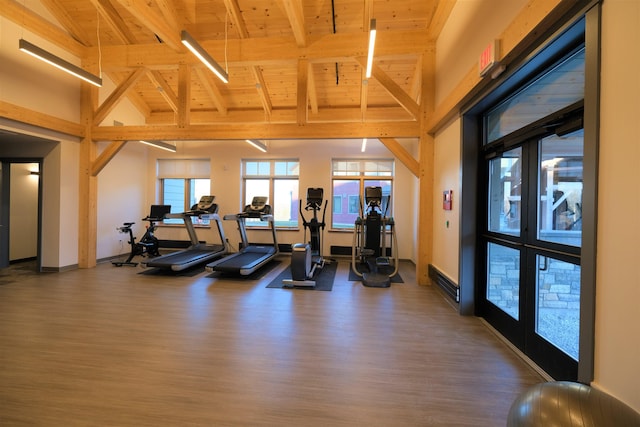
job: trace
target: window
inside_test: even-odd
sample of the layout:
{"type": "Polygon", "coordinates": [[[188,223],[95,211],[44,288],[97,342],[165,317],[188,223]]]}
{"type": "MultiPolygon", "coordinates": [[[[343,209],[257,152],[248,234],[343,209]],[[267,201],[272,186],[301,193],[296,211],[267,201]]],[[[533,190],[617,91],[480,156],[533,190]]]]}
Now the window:
{"type": "MultiPolygon", "coordinates": [[[[282,160],[242,160],[243,179],[244,205],[250,204],[254,196],[268,196],[268,205],[271,205],[274,216],[274,226],[279,227],[298,227],[299,181],[299,161],[294,159],[286,159],[282,160]]],[[[265,227],[269,224],[258,219],[247,219],[246,226],[260,226],[265,227]]]]}
{"type": "Polygon", "coordinates": [[[382,187],[384,198],[382,208],[386,215],[391,216],[391,207],[387,204],[392,192],[394,171],[394,161],[389,159],[361,159],[355,160],[333,159],[332,164],[332,196],[333,204],[331,224],[333,229],[353,229],[355,221],[362,213],[364,206],[364,188],[370,186],[378,186],[382,187]]]}
{"type": "MultiPolygon", "coordinates": [[[[195,203],[196,205],[202,196],[211,194],[210,171],[210,163],[209,159],[159,159],[157,162],[157,175],[160,182],[160,188],[161,192],[160,199],[161,204],[171,205],[171,213],[178,213],[188,211],[195,203]]],[[[184,221],[180,219],[167,219],[163,221],[166,224],[180,224],[184,221]]],[[[194,224],[199,224],[204,225],[208,224],[208,220],[200,220],[193,217],[194,224]]]]}

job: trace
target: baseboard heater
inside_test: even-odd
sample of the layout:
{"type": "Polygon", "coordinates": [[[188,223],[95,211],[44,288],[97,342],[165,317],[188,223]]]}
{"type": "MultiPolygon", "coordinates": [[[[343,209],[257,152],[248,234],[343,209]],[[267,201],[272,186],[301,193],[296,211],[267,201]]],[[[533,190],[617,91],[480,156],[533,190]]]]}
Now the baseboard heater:
{"type": "Polygon", "coordinates": [[[435,267],[429,263],[428,270],[428,274],[429,278],[449,296],[457,303],[461,302],[460,301],[460,295],[459,286],[441,272],[435,267]]]}

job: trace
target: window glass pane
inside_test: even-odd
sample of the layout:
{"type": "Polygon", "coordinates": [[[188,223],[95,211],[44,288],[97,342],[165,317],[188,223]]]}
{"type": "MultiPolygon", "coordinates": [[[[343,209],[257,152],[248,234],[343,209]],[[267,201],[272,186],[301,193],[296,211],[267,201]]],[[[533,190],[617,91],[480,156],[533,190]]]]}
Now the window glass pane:
{"type": "Polygon", "coordinates": [[[273,209],[275,225],[283,227],[298,227],[298,221],[299,211],[298,183],[298,179],[274,179],[274,194],[273,209]]]}
{"type": "Polygon", "coordinates": [[[538,239],[577,247],[581,246],[582,193],[583,185],[583,129],[571,134],[561,137],[555,135],[542,139],[539,144],[539,167],[540,179],[538,187],[538,239]]]}
{"type": "Polygon", "coordinates": [[[265,162],[258,162],[258,173],[256,174],[263,176],[269,176],[271,173],[271,162],[267,161],[263,161],[265,162]]]}
{"type": "MultiPolygon", "coordinates": [[[[202,196],[210,195],[210,179],[191,179],[190,182],[190,207],[191,207],[197,204],[202,196]]],[[[192,221],[194,224],[207,225],[211,221],[202,219],[193,216],[192,221]]]]}
{"type": "Polygon", "coordinates": [[[536,333],[573,358],[578,361],[579,349],[580,294],[580,280],[581,270],[580,266],[542,255],[537,255],[537,284],[536,333]]]}
{"type": "Polygon", "coordinates": [[[332,187],[334,205],[332,219],[332,228],[340,229],[349,228],[353,228],[355,221],[360,214],[360,180],[333,180],[333,189],[332,187]]]}
{"type": "MultiPolygon", "coordinates": [[[[250,205],[254,196],[258,196],[269,197],[270,191],[269,192],[270,183],[270,179],[246,179],[245,182],[246,189],[245,190],[245,206],[250,205]]],[[[267,223],[257,218],[247,218],[246,223],[247,226],[268,226],[267,223]]],[[[271,199],[266,202],[273,207],[271,199]]]]}
{"type": "Polygon", "coordinates": [[[275,173],[274,171],[275,176],[299,176],[299,162],[295,161],[275,161],[275,173]]]}
{"type": "Polygon", "coordinates": [[[517,320],[519,319],[520,270],[520,252],[515,249],[493,243],[488,243],[487,260],[487,276],[486,299],[492,303],[510,316],[517,320]]]}
{"type": "MultiPolygon", "coordinates": [[[[171,205],[171,213],[180,213],[185,211],[185,179],[166,178],[162,180],[162,187],[163,201],[161,203],[171,205]]],[[[180,219],[167,219],[162,222],[169,224],[180,224],[184,222],[180,219]]]]}
{"type": "Polygon", "coordinates": [[[531,123],[578,101],[584,98],[584,68],[585,53],[582,49],[545,74],[521,91],[499,105],[486,116],[486,143],[490,143],[501,137],[509,134],[531,123]]]}
{"type": "Polygon", "coordinates": [[[522,153],[522,147],[517,148],[504,153],[502,157],[493,159],[489,163],[489,202],[488,229],[492,231],[516,236],[520,236],[521,204],[522,153]]]}
{"type": "Polygon", "coordinates": [[[381,208],[381,212],[387,216],[392,216],[391,209],[390,201],[391,195],[391,180],[364,180],[364,187],[377,186],[382,188],[382,199],[381,208]]]}

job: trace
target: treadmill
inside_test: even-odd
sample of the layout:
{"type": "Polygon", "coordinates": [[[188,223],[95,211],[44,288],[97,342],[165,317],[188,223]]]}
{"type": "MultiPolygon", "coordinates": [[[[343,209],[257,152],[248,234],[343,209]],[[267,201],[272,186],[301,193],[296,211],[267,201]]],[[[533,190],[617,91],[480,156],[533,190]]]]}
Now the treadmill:
{"type": "Polygon", "coordinates": [[[271,206],[266,204],[268,197],[255,196],[250,205],[245,206],[243,212],[233,215],[225,215],[224,220],[235,220],[238,225],[238,229],[240,233],[242,249],[240,251],[205,265],[205,269],[209,272],[218,271],[228,273],[239,274],[243,276],[249,275],[266,264],[279,254],[276,236],[273,216],[271,213],[271,206]],[[263,245],[249,244],[246,233],[246,218],[257,218],[268,223],[272,233],[273,245],[263,245]]]}
{"type": "Polygon", "coordinates": [[[186,212],[180,213],[166,214],[164,218],[172,218],[183,219],[186,228],[190,239],[191,245],[186,249],[174,252],[144,261],[141,263],[143,267],[153,267],[163,269],[170,269],[174,271],[180,271],[212,260],[218,258],[227,253],[227,246],[221,221],[218,213],[218,205],[213,203],[215,196],[202,196],[198,204],[192,206],[191,210],[186,212]],[[197,217],[210,220],[216,224],[220,238],[221,244],[212,244],[202,243],[198,240],[192,220],[193,217],[197,217]]]}

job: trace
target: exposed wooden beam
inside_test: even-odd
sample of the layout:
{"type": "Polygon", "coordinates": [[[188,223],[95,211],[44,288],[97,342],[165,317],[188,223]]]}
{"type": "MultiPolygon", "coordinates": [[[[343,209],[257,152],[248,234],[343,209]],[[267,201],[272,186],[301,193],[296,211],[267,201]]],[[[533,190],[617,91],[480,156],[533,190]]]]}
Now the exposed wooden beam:
{"type": "Polygon", "coordinates": [[[183,29],[184,25],[183,19],[179,16],[178,11],[175,4],[173,0],[155,0],[155,1],[163,16],[170,26],[176,29],[183,29]]]}
{"type": "Polygon", "coordinates": [[[218,78],[214,79],[211,73],[207,70],[200,68],[194,68],[195,73],[214,104],[218,112],[223,116],[227,116],[228,109],[224,97],[221,92],[217,85],[218,78]]]}
{"type": "Polygon", "coordinates": [[[0,16],[8,19],[28,31],[32,32],[54,44],[58,47],[74,55],[79,58],[83,58],[87,53],[87,48],[57,26],[52,24],[33,12],[27,9],[21,4],[13,0],[0,0],[0,16]]]}
{"type": "Polygon", "coordinates": [[[307,123],[308,103],[308,79],[309,65],[308,61],[304,59],[300,59],[298,63],[297,82],[297,123],[301,125],[307,123]]]}
{"type": "MultiPolygon", "coordinates": [[[[297,123],[297,107],[275,109],[270,117],[265,117],[263,109],[229,109],[226,114],[218,114],[212,110],[199,110],[191,111],[190,120],[192,124],[229,124],[258,123],[297,123]]],[[[360,106],[354,107],[330,108],[319,109],[317,114],[308,114],[307,123],[335,123],[362,122],[360,106]]],[[[401,106],[385,106],[383,107],[368,107],[366,121],[374,123],[383,121],[394,122],[415,121],[401,106]]],[[[175,111],[153,111],[146,120],[147,125],[175,125],[175,111]]]]}
{"type": "MultiPolygon", "coordinates": [[[[420,115],[420,108],[418,104],[396,83],[379,67],[374,64],[372,70],[372,77],[376,79],[398,103],[417,119],[420,115]]],[[[366,58],[363,57],[355,58],[363,68],[366,68],[366,58]]]]}
{"type": "Polygon", "coordinates": [[[178,79],[178,110],[177,123],[180,128],[186,127],[190,124],[191,90],[191,69],[189,65],[182,64],[179,66],[178,79]]]}
{"type": "MultiPolygon", "coordinates": [[[[229,63],[238,66],[262,66],[281,65],[285,63],[295,64],[299,58],[305,58],[311,63],[330,63],[347,61],[357,57],[365,57],[367,53],[367,34],[358,32],[330,34],[320,37],[305,48],[299,48],[290,38],[282,37],[235,39],[228,40],[227,57],[229,63]]],[[[198,64],[199,60],[193,54],[176,52],[162,43],[154,44],[102,46],[102,70],[120,70],[143,66],[154,69],[176,69],[178,63],[198,64]]],[[[419,55],[424,51],[426,31],[390,31],[379,34],[376,43],[376,57],[387,59],[398,57],[404,58],[419,55]]],[[[225,44],[224,40],[208,40],[200,43],[208,52],[224,52],[225,44]]],[[[98,62],[97,50],[88,53],[94,63],[98,62]]]]}
{"type": "MultiPolygon", "coordinates": [[[[151,109],[147,103],[138,92],[130,90],[125,93],[126,97],[133,105],[144,117],[148,117],[151,113],[151,109]]],[[[118,86],[122,84],[129,76],[128,72],[125,76],[121,73],[117,73],[111,72],[106,75],[118,86]]]]}
{"type": "Polygon", "coordinates": [[[360,98],[360,103],[361,119],[363,122],[366,118],[366,114],[368,105],[368,92],[369,82],[366,76],[366,69],[361,67],[361,75],[360,98]]]}
{"type": "Polygon", "coordinates": [[[177,96],[171,87],[163,77],[159,71],[155,70],[147,70],[147,75],[158,91],[168,104],[173,111],[176,112],[178,111],[178,98],[177,96]]]}
{"type": "Polygon", "coordinates": [[[197,140],[246,139],[298,139],[321,138],[357,138],[372,137],[381,138],[386,137],[407,138],[419,136],[420,128],[419,124],[413,120],[404,122],[332,123],[308,123],[302,126],[296,123],[290,124],[269,123],[255,124],[192,125],[181,127],[176,125],[168,126],[93,126],[92,135],[95,140],[138,140],[143,139],[197,140]]]}
{"type": "Polygon", "coordinates": [[[0,100],[0,117],[18,122],[27,124],[51,130],[76,137],[84,137],[85,133],[85,127],[79,124],[52,116],[23,107],[0,100]]]}
{"type": "Polygon", "coordinates": [[[455,5],[458,0],[439,0],[437,3],[437,7],[430,22],[427,26],[428,30],[427,41],[435,42],[439,36],[455,5]]]}
{"type": "Polygon", "coordinates": [[[256,80],[255,86],[262,105],[263,107],[264,113],[267,118],[271,117],[273,109],[272,103],[270,98],[264,78],[259,66],[252,66],[251,70],[254,76],[255,82],[256,80]]]}
{"type": "Polygon", "coordinates": [[[100,124],[122,99],[133,86],[145,73],[145,68],[138,68],[112,92],[97,110],[92,118],[95,120],[95,124],[100,124]]]}
{"type": "Polygon", "coordinates": [[[314,72],[312,64],[309,64],[308,83],[308,92],[309,104],[312,114],[318,114],[319,110],[318,104],[317,91],[314,72]]]}
{"type": "Polygon", "coordinates": [[[99,174],[102,169],[108,164],[110,160],[114,158],[117,153],[126,145],[127,141],[114,141],[102,151],[98,157],[92,162],[91,171],[91,176],[95,177],[99,174]]]}
{"type": "Polygon", "coordinates": [[[236,28],[241,39],[250,38],[245,24],[242,18],[240,9],[237,0],[224,0],[225,7],[230,16],[232,24],[236,28]]]}
{"type": "Polygon", "coordinates": [[[378,138],[396,157],[402,163],[417,177],[419,177],[420,165],[418,161],[394,138],[378,138]]]}
{"type": "Polygon", "coordinates": [[[131,44],[136,43],[136,39],[134,35],[130,30],[116,10],[110,0],[89,0],[98,11],[109,27],[123,44],[131,44]]]}
{"type": "Polygon", "coordinates": [[[300,0],[282,0],[283,5],[296,41],[296,43],[299,47],[303,47],[307,45],[303,6],[300,0]]]}
{"type": "Polygon", "coordinates": [[[180,39],[180,31],[167,23],[165,19],[149,6],[148,2],[136,0],[117,0],[119,4],[125,8],[145,27],[155,34],[166,44],[177,52],[181,52],[185,51],[180,39]]]}
{"type": "Polygon", "coordinates": [[[65,8],[61,5],[59,0],[41,0],[41,2],[46,8],[56,19],[70,34],[74,38],[84,45],[89,46],[91,45],[90,40],[87,34],[79,24],[79,22],[71,17],[65,8]]]}

